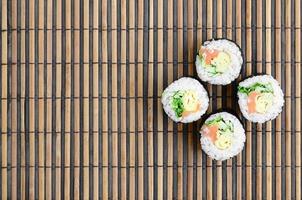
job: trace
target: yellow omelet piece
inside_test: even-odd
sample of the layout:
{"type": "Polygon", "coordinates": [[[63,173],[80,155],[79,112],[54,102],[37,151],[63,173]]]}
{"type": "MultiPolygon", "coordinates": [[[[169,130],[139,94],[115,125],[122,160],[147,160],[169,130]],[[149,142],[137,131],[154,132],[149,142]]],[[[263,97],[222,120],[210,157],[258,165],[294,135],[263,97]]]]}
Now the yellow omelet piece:
{"type": "Polygon", "coordinates": [[[273,94],[269,93],[262,93],[258,95],[255,102],[256,106],[256,111],[259,113],[265,113],[272,107],[273,103],[273,98],[274,98],[273,94]]]}
{"type": "Polygon", "coordinates": [[[187,91],[186,91],[183,97],[183,103],[185,112],[186,111],[195,111],[199,104],[197,94],[195,91],[189,90],[187,91]]]}
{"type": "Polygon", "coordinates": [[[230,134],[217,134],[217,140],[215,142],[215,146],[219,149],[223,150],[228,148],[230,147],[232,143],[232,139],[230,134]]]}
{"type": "Polygon", "coordinates": [[[217,72],[221,72],[222,73],[226,71],[231,63],[231,59],[229,54],[222,51],[218,53],[217,57],[216,57],[211,61],[211,65],[212,64],[216,66],[216,70],[217,72]]]}

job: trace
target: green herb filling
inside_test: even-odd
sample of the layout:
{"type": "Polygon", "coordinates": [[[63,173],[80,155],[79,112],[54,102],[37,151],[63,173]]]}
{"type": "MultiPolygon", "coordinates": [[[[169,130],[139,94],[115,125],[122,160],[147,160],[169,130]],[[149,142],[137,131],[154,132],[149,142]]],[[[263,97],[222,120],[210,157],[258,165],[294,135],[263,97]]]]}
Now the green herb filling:
{"type": "Polygon", "coordinates": [[[172,99],[171,104],[172,109],[175,111],[177,117],[181,117],[183,112],[184,112],[184,106],[182,98],[183,98],[184,93],[182,91],[178,91],[173,95],[172,99]]]}
{"type": "Polygon", "coordinates": [[[209,126],[214,125],[218,125],[218,129],[220,134],[228,133],[232,133],[234,131],[234,127],[233,123],[229,120],[224,120],[220,115],[215,118],[211,120],[205,122],[206,125],[209,126]]]}
{"type": "Polygon", "coordinates": [[[255,91],[262,93],[273,93],[273,88],[271,84],[271,83],[264,84],[262,83],[257,82],[252,85],[248,87],[238,86],[238,92],[248,95],[252,92],[255,91]]]}

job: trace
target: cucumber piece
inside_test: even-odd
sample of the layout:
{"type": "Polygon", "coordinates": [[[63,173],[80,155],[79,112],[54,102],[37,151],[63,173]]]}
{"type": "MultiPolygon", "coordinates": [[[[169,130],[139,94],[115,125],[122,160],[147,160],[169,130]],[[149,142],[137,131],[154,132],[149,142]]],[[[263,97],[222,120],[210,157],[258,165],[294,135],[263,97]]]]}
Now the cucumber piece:
{"type": "Polygon", "coordinates": [[[234,130],[234,126],[232,122],[230,121],[226,121],[226,125],[227,125],[229,130],[233,132],[234,130]]]}
{"type": "Polygon", "coordinates": [[[217,72],[222,73],[226,71],[227,71],[228,67],[227,65],[217,65],[216,70],[217,72]]]}
{"type": "Polygon", "coordinates": [[[232,131],[228,129],[227,128],[224,132],[225,135],[231,135],[232,133],[232,131]]]}
{"type": "Polygon", "coordinates": [[[214,67],[210,65],[210,66],[205,68],[207,72],[213,75],[216,75],[217,74],[216,67],[214,67]]]}
{"type": "Polygon", "coordinates": [[[233,132],[231,130],[227,129],[225,130],[220,130],[217,132],[221,135],[232,135],[233,132]]]}
{"type": "Polygon", "coordinates": [[[218,124],[219,128],[223,130],[225,130],[229,127],[222,121],[219,121],[218,124]]]}

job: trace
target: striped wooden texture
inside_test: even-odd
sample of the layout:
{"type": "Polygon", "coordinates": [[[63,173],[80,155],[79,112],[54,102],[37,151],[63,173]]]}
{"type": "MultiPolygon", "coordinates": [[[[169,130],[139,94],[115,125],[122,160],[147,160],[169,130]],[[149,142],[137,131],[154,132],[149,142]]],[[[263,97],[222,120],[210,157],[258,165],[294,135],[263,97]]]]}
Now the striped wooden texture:
{"type": "Polygon", "coordinates": [[[0,62],[0,132],[0,196],[4,199],[279,199],[301,199],[301,49],[301,14],[302,4],[300,0],[121,0],[0,0],[0,62]],[[239,156],[224,162],[211,161],[201,150],[197,132],[200,122],[185,125],[172,123],[163,112],[160,97],[163,90],[168,84],[182,76],[196,76],[194,65],[195,56],[199,45],[209,38],[228,38],[237,42],[242,48],[245,59],[242,72],[236,82],[224,87],[207,85],[210,96],[210,112],[222,108],[234,109],[240,115],[236,99],[236,83],[249,75],[260,73],[272,74],[281,84],[286,101],[282,114],[274,121],[261,125],[252,124],[244,120],[247,137],[247,142],[243,151],[239,156]]]}

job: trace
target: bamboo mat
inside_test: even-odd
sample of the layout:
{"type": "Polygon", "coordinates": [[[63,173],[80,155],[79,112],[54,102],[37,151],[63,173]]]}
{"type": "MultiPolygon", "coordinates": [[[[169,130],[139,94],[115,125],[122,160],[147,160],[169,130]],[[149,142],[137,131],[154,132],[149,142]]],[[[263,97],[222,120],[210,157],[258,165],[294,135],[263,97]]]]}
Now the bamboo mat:
{"type": "Polygon", "coordinates": [[[301,199],[301,34],[301,1],[297,0],[164,0],[0,0],[0,58],[1,62],[0,75],[0,151],[0,196],[5,199],[187,199],[301,199]],[[242,73],[237,81],[225,87],[206,85],[210,95],[210,112],[222,108],[234,109],[240,115],[236,99],[236,86],[238,81],[250,75],[261,73],[271,74],[280,82],[285,95],[286,103],[282,113],[276,120],[262,125],[257,125],[244,121],[248,141],[241,155],[224,162],[211,161],[200,149],[198,132],[201,121],[186,125],[175,124],[163,113],[160,97],[164,87],[181,76],[196,76],[194,61],[198,46],[209,38],[228,38],[237,42],[242,49],[245,58],[242,73]]]}

